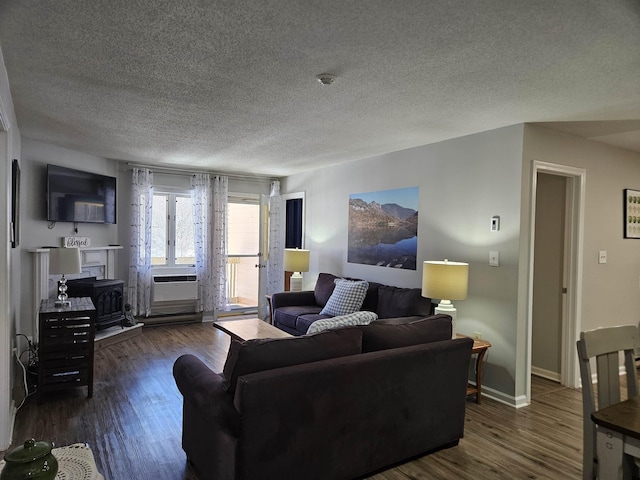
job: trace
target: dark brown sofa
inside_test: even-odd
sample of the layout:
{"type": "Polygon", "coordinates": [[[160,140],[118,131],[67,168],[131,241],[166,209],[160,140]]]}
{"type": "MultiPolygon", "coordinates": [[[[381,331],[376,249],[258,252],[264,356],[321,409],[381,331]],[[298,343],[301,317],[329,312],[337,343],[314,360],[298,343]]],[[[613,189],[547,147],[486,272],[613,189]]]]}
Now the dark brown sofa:
{"type": "Polygon", "coordinates": [[[439,449],[457,445],[464,431],[467,380],[472,343],[471,339],[437,340],[451,336],[450,317],[440,316],[412,324],[351,327],[292,338],[232,343],[224,374],[216,374],[193,355],[182,355],[174,364],[174,378],[184,398],[182,446],[200,480],[253,480],[283,478],[313,480],[352,479],[439,449]],[[292,364],[286,367],[286,357],[295,357],[292,364]],[[306,362],[303,357],[324,360],[306,362]]]}
{"type": "MultiPolygon", "coordinates": [[[[335,286],[334,280],[341,278],[329,273],[320,273],[313,291],[289,292],[281,292],[272,295],[271,304],[272,325],[293,335],[302,335],[306,333],[310,325],[317,320],[329,318],[331,316],[319,314],[330,298],[335,286]]],[[[375,282],[369,282],[367,292],[360,310],[375,312],[378,317],[377,322],[386,323],[403,323],[433,315],[434,307],[430,299],[421,296],[421,288],[403,288],[385,285],[375,282]]]]}

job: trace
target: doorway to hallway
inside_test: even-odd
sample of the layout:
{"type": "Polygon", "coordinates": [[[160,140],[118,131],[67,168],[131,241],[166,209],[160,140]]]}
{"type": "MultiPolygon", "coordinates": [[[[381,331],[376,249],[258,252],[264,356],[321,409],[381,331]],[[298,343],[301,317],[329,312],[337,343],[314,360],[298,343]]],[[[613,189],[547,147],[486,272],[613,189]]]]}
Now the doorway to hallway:
{"type": "Polygon", "coordinates": [[[536,161],[532,161],[531,202],[528,297],[527,306],[525,377],[526,404],[531,403],[531,376],[534,371],[556,379],[561,385],[576,388],[579,384],[579,374],[575,344],[580,328],[584,218],[584,205],[586,174],[584,169],[536,161]],[[543,223],[550,207],[538,205],[538,196],[544,196],[544,186],[539,188],[539,177],[545,183],[554,184],[557,197],[561,197],[564,184],[564,204],[560,201],[556,203],[554,208],[556,216],[553,229],[555,253],[547,255],[547,247],[536,243],[545,236],[543,223]],[[550,341],[541,336],[545,325],[535,323],[545,298],[553,297],[555,305],[551,307],[554,312],[553,326],[555,339],[550,341]],[[547,348],[558,354],[550,363],[544,363],[542,367],[535,364],[547,348]],[[551,269],[555,285],[550,285],[547,293],[540,295],[545,276],[545,269],[551,269]],[[554,258],[544,265],[547,256],[554,258]],[[536,268],[537,260],[543,261],[536,268]],[[547,341],[548,345],[541,343],[547,341]]]}

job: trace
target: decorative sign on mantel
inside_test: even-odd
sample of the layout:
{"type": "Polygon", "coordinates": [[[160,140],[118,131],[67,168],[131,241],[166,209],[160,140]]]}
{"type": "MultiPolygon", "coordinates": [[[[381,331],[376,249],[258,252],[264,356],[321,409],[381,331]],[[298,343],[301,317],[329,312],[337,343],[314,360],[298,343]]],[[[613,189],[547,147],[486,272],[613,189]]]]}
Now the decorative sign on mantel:
{"type": "Polygon", "coordinates": [[[63,237],[62,247],[66,248],[73,248],[90,247],[90,237],[71,236],[73,237],[63,237]]]}

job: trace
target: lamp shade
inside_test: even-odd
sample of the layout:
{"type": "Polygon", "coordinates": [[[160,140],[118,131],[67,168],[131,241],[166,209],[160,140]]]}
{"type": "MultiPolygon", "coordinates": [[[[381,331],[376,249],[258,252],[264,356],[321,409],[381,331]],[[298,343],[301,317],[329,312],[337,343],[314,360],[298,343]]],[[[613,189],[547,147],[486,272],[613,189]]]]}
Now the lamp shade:
{"type": "Polygon", "coordinates": [[[49,274],[73,274],[82,273],[81,267],[80,252],[79,248],[52,248],[49,252],[49,274]]]}
{"type": "Polygon", "coordinates": [[[422,296],[430,298],[453,300],[463,300],[467,298],[468,282],[468,263],[452,262],[446,260],[444,261],[426,261],[423,263],[422,296]]]}
{"type": "Polygon", "coordinates": [[[309,272],[309,260],[310,254],[309,250],[297,249],[284,249],[284,271],[291,272],[309,272]]]}

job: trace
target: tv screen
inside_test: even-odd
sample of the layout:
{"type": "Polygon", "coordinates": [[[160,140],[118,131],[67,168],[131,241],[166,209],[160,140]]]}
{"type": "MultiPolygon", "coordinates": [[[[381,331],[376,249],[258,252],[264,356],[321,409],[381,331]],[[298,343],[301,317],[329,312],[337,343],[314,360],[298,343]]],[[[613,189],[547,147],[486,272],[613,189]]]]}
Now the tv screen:
{"type": "Polygon", "coordinates": [[[116,224],[116,178],[49,164],[47,168],[47,220],[55,222],[99,223],[116,224]]]}

